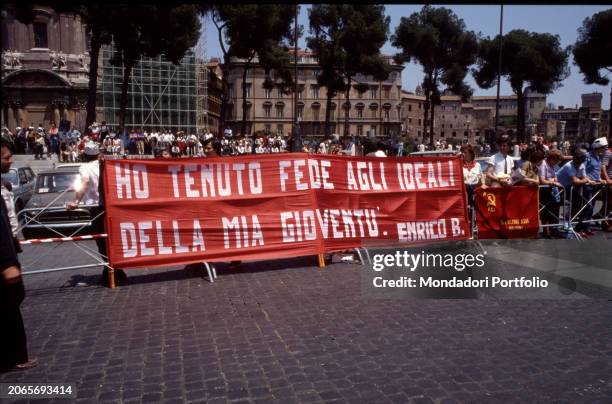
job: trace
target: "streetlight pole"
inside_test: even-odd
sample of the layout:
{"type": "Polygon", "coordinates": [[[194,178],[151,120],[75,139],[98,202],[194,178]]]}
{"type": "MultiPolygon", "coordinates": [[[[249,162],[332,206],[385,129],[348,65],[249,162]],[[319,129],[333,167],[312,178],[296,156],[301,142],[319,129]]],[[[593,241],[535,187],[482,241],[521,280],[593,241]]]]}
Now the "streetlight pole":
{"type": "Polygon", "coordinates": [[[502,66],[502,43],[503,21],[503,4],[501,4],[500,19],[499,44],[499,60],[498,67],[497,90],[496,103],[495,126],[495,132],[497,136],[497,134],[499,123],[499,115],[500,93],[501,72],[502,66]]]}
{"type": "Polygon", "coordinates": [[[295,6],[294,35],[294,85],[293,116],[293,123],[291,143],[291,151],[296,152],[301,152],[302,146],[301,136],[298,118],[298,108],[297,104],[298,100],[298,10],[299,6],[297,3],[295,6]]]}

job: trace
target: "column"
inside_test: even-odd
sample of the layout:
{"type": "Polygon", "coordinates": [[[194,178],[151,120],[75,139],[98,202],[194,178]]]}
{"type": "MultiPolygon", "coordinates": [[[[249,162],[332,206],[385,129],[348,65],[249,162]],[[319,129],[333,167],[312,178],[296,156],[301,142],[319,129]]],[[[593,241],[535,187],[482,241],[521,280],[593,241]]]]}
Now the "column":
{"type": "Polygon", "coordinates": [[[27,122],[27,115],[23,104],[16,102],[13,108],[14,112],[16,109],[17,121],[17,125],[15,126],[28,127],[29,125],[27,122]]]}
{"type": "Polygon", "coordinates": [[[21,126],[16,123],[16,115],[15,104],[13,103],[9,103],[5,108],[6,114],[4,123],[8,126],[9,130],[14,131],[17,126],[21,126]]]}
{"type": "Polygon", "coordinates": [[[53,117],[56,126],[59,125],[60,117],[60,110],[59,108],[61,104],[59,102],[53,101],[55,102],[52,102],[53,117]]]}

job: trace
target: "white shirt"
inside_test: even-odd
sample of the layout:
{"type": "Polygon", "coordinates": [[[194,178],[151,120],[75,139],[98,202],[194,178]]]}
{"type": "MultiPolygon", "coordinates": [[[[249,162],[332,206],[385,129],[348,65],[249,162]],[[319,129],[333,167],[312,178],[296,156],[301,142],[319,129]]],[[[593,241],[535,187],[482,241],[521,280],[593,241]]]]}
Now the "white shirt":
{"type": "Polygon", "coordinates": [[[384,151],[381,150],[377,150],[377,151],[366,154],[367,157],[387,157],[384,151]]]}
{"type": "Polygon", "coordinates": [[[16,214],[14,200],[14,196],[13,192],[9,191],[3,186],[5,185],[0,185],[2,198],[3,198],[7,208],[7,213],[11,227],[11,229],[13,236],[17,236],[18,224],[18,220],[16,214]]]}
{"type": "Polygon", "coordinates": [[[512,157],[508,155],[504,158],[505,157],[499,152],[488,158],[488,164],[494,166],[493,175],[497,176],[504,173],[510,175],[512,174],[513,169],[514,165],[514,161],[512,157]]]}
{"type": "Polygon", "coordinates": [[[98,185],[99,187],[99,163],[96,159],[94,161],[84,164],[79,167],[79,173],[82,180],[88,179],[89,180],[87,188],[80,202],[87,205],[97,205],[99,202],[98,185]]]}
{"type": "Polygon", "coordinates": [[[463,169],[464,180],[465,184],[470,185],[476,185],[480,183],[482,176],[482,169],[480,164],[476,163],[471,169],[464,166],[463,169]]]}

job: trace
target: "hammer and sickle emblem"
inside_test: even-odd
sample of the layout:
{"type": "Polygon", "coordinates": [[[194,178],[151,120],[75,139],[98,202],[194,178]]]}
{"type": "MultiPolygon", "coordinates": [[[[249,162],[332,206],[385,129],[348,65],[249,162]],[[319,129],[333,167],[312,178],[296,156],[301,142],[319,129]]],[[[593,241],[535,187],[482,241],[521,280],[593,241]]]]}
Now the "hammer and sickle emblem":
{"type": "Polygon", "coordinates": [[[489,193],[485,193],[484,195],[487,201],[487,210],[490,212],[495,212],[496,208],[496,198],[494,194],[489,193]]]}

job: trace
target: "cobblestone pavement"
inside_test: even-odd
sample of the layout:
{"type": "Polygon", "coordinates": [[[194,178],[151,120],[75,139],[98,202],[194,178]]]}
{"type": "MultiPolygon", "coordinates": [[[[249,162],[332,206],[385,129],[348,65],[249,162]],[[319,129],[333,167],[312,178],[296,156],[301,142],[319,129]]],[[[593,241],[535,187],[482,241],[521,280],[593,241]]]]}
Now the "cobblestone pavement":
{"type": "MultiPolygon", "coordinates": [[[[361,297],[359,265],[339,264],[317,269],[315,257],[245,264],[238,270],[228,270],[219,265],[219,279],[213,284],[202,278],[202,268],[128,270],[128,284],[112,290],[97,285],[100,268],[26,276],[27,298],[22,306],[31,356],[39,359],[40,365],[31,371],[0,375],[0,382],[76,382],[78,402],[278,402],[441,403],[466,402],[567,402],[609,403],[612,391],[612,302],[603,300],[366,300],[361,297]]],[[[80,253],[68,245],[46,251],[45,265],[72,254],[76,260],[80,253]]]]}

